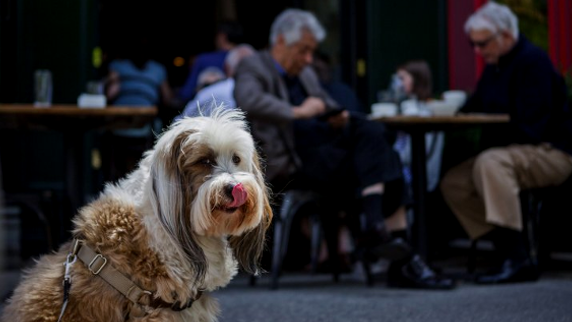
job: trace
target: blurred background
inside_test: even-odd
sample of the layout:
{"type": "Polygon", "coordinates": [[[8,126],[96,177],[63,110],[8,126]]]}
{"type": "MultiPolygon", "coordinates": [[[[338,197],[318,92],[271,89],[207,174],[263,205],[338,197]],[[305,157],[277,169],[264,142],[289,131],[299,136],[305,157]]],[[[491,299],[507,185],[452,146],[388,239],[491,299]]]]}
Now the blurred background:
{"type": "MultiPolygon", "coordinates": [[[[288,7],[298,7],[314,11],[327,28],[328,36],[320,49],[330,56],[336,71],[336,77],[352,85],[367,107],[375,101],[377,92],[387,87],[395,67],[406,60],[423,58],[428,61],[434,73],[436,92],[451,88],[470,91],[473,87],[482,64],[473,53],[462,30],[463,23],[471,12],[486,1],[480,0],[446,1],[442,0],[377,1],[371,0],[288,0],[266,1],[219,0],[205,2],[168,0],[158,1],[64,0],[44,1],[22,0],[2,0],[0,10],[0,99],[1,103],[32,102],[32,72],[37,69],[50,69],[54,79],[53,101],[57,103],[74,103],[88,81],[101,78],[106,71],[106,64],[117,55],[117,50],[125,40],[143,34],[150,40],[153,58],[167,66],[170,85],[176,89],[184,83],[194,58],[198,53],[215,50],[214,37],[217,23],[224,20],[235,20],[244,26],[245,41],[258,49],[266,47],[269,27],[276,14],[288,7]]],[[[569,72],[571,61],[570,0],[502,0],[518,14],[521,31],[535,43],[548,51],[556,64],[565,72],[569,72]]]]}
{"type": "MultiPolygon", "coordinates": [[[[319,49],[331,58],[334,78],[349,85],[367,108],[378,100],[378,93],[388,87],[396,67],[407,60],[424,59],[429,63],[433,73],[435,95],[449,89],[458,89],[471,93],[484,63],[474,53],[463,31],[464,20],[485,0],[409,0],[405,1],[363,0],[217,0],[213,1],[141,0],[136,1],[116,0],[1,0],[0,5],[0,103],[33,103],[33,74],[36,69],[49,69],[53,74],[53,104],[75,104],[80,93],[84,92],[88,82],[101,80],[107,74],[107,66],[127,40],[142,35],[150,42],[152,58],[166,66],[169,84],[176,92],[185,82],[195,57],[201,53],[215,50],[214,40],[217,23],[227,20],[238,21],[244,28],[245,41],[260,50],[267,45],[270,25],[277,14],[287,7],[297,7],[313,11],[329,32],[319,49]]],[[[3,220],[4,236],[21,231],[24,242],[19,250],[24,259],[49,249],[66,236],[65,225],[52,224],[51,232],[42,223],[53,222],[65,208],[63,204],[64,178],[62,135],[59,131],[23,132],[2,129],[0,137],[1,181],[5,193],[33,196],[44,218],[38,217],[34,209],[10,208],[5,212],[16,211],[21,221],[12,220],[16,215],[6,216],[3,220]],[[46,243],[46,236],[51,236],[52,243],[46,243]]],[[[508,4],[519,17],[521,31],[533,42],[546,50],[555,64],[566,77],[572,94],[572,0],[504,0],[499,2],[508,4]]],[[[83,139],[85,199],[89,200],[103,189],[101,162],[97,157],[97,136],[86,135],[83,139]]],[[[174,116],[181,107],[170,112],[174,116]]],[[[439,235],[446,240],[451,235],[439,235]]]]}

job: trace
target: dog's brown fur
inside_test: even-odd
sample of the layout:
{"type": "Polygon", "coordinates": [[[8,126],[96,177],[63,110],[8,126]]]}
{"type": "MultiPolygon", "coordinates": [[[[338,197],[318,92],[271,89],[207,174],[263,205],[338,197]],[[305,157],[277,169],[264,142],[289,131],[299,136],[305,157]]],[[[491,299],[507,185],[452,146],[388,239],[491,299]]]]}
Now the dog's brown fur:
{"type": "MultiPolygon", "coordinates": [[[[153,295],[145,295],[148,304],[154,297],[170,303],[196,298],[200,290],[211,291],[226,285],[236,273],[238,262],[246,271],[255,271],[261,254],[265,231],[269,225],[272,214],[256,153],[250,141],[246,146],[253,151],[239,151],[233,153],[252,153],[252,169],[256,184],[246,179],[247,202],[231,214],[221,209],[228,197],[219,192],[209,204],[213,204],[212,214],[206,214],[205,221],[213,224],[199,235],[188,217],[200,186],[216,175],[216,169],[203,167],[187,160],[216,151],[217,146],[207,149],[210,139],[188,142],[189,134],[204,130],[202,126],[218,126],[218,122],[240,127],[232,130],[242,135],[245,128],[240,113],[214,115],[215,122],[207,120],[198,125],[190,121],[185,121],[170,128],[174,134],[164,136],[130,176],[115,186],[109,186],[99,198],[80,210],[74,221],[73,235],[107,258],[109,264],[129,278],[142,289],[151,291],[153,295]],[[174,175],[181,183],[181,198],[172,207],[185,210],[183,233],[188,249],[174,242],[184,237],[174,236],[169,231],[169,223],[164,222],[161,205],[167,202],[156,190],[162,187],[158,182],[166,180],[160,173],[166,176],[174,175]]],[[[215,321],[219,310],[217,302],[207,294],[202,295],[190,308],[179,312],[167,308],[141,307],[146,313],[141,317],[132,316],[133,306],[137,306],[100,277],[92,274],[79,259],[72,265],[70,298],[62,321],[188,321],[215,321]]],[[[64,263],[70,251],[70,243],[66,243],[55,253],[41,257],[34,267],[25,272],[21,283],[5,308],[3,321],[57,321],[63,302],[63,289],[64,263]]]]}

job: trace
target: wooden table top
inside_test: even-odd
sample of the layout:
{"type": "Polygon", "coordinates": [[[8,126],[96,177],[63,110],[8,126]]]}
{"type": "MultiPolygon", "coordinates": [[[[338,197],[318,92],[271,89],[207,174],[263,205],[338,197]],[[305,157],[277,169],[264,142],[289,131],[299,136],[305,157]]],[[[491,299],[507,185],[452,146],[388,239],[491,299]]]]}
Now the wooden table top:
{"type": "Polygon", "coordinates": [[[43,115],[150,115],[155,116],[157,113],[157,108],[153,106],[110,106],[103,108],[80,108],[76,105],[68,104],[60,104],[49,107],[36,107],[32,104],[0,104],[0,114],[43,115]]]}
{"type": "Polygon", "coordinates": [[[112,106],[104,108],[80,108],[76,105],[70,104],[59,104],[48,107],[34,107],[33,104],[0,104],[0,128],[11,129],[37,129],[70,130],[111,129],[115,129],[136,128],[141,127],[154,119],[157,115],[158,111],[155,106],[122,106],[120,107],[112,106]]]}
{"type": "Polygon", "coordinates": [[[377,117],[370,117],[371,120],[384,123],[391,127],[414,130],[443,130],[451,128],[456,128],[465,126],[482,125],[499,125],[508,124],[510,120],[509,114],[459,114],[457,115],[443,116],[439,115],[429,116],[407,116],[401,115],[377,117]]]}
{"type": "Polygon", "coordinates": [[[443,115],[423,116],[409,116],[401,115],[391,116],[373,117],[370,119],[377,121],[389,123],[407,123],[411,124],[442,123],[454,123],[461,124],[465,123],[476,124],[503,123],[507,123],[511,120],[508,114],[458,114],[460,115],[441,116],[443,115]]]}

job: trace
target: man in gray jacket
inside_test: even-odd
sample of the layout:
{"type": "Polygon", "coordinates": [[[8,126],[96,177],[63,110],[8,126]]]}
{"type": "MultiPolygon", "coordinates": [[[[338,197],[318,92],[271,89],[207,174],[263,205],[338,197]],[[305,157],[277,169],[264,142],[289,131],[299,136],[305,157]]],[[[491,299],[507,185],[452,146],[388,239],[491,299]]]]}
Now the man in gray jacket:
{"type": "MultiPolygon", "coordinates": [[[[326,199],[325,206],[340,205],[355,197],[360,200],[365,216],[365,227],[356,242],[356,250],[367,260],[383,256],[393,260],[389,273],[388,281],[392,286],[426,288],[451,288],[455,285],[451,280],[439,277],[416,255],[410,251],[407,242],[407,225],[405,207],[406,197],[399,158],[386,139],[387,134],[383,125],[369,121],[357,115],[351,115],[326,94],[310,64],[318,44],[325,36],[324,29],[312,13],[297,9],[287,9],[276,18],[272,25],[270,35],[271,49],[243,59],[236,70],[234,95],[238,107],[246,111],[253,135],[266,158],[266,176],[275,191],[280,191],[286,187],[301,186],[321,192],[326,199]]],[[[323,223],[334,222],[335,218],[324,218],[323,223]]]]}

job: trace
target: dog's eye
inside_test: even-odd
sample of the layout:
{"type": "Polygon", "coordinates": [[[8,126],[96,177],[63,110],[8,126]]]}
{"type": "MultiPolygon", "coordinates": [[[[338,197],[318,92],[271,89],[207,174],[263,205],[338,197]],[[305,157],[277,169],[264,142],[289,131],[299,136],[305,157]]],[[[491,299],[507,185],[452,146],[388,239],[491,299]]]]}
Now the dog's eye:
{"type": "Polygon", "coordinates": [[[233,155],[232,162],[237,165],[241,162],[241,158],[237,155],[233,155]]]}
{"type": "Polygon", "coordinates": [[[208,158],[203,158],[205,159],[200,159],[198,163],[205,166],[215,166],[216,164],[217,163],[213,160],[208,158]]]}

